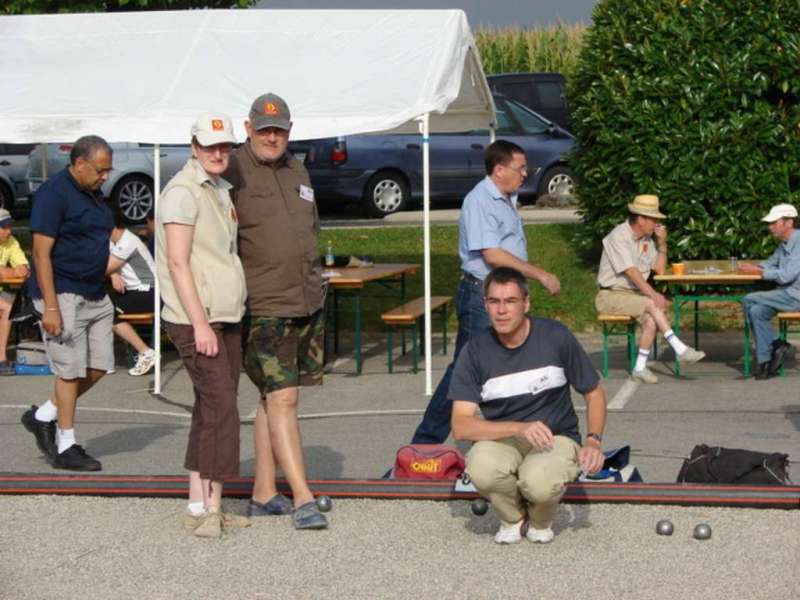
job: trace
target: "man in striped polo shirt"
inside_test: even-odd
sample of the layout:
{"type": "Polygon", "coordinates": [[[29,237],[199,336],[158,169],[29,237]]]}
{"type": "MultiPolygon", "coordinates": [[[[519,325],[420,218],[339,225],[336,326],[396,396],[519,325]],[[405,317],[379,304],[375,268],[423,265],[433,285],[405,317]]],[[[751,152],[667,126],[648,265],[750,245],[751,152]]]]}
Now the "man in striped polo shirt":
{"type": "Polygon", "coordinates": [[[515,269],[500,266],[485,278],[484,293],[491,329],[469,341],[457,360],[449,393],[453,406],[451,426],[455,438],[475,442],[467,457],[467,472],[478,491],[490,501],[501,522],[494,542],[502,544],[518,543],[524,537],[533,542],[548,543],[554,538],[551,525],[566,484],[576,478],[580,472],[593,473],[602,468],[604,457],[600,449],[606,416],[606,398],[597,373],[583,349],[569,330],[557,321],[529,316],[530,303],[526,279],[515,269]],[[587,406],[587,435],[581,440],[578,419],[571,400],[570,385],[583,395],[587,406]],[[477,416],[479,407],[483,418],[477,416]]]}

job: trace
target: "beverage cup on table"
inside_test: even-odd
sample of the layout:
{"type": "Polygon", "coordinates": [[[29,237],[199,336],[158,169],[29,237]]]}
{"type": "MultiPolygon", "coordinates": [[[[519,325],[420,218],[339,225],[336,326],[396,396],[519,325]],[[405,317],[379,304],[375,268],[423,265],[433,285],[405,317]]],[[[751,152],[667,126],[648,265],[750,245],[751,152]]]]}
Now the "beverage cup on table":
{"type": "Polygon", "coordinates": [[[685,267],[684,263],[680,262],[676,262],[678,263],[672,263],[672,274],[675,275],[684,275],[685,273],[685,267]]]}
{"type": "Polygon", "coordinates": [[[738,257],[734,256],[729,257],[730,264],[730,268],[732,273],[737,273],[738,271],[738,257]]]}

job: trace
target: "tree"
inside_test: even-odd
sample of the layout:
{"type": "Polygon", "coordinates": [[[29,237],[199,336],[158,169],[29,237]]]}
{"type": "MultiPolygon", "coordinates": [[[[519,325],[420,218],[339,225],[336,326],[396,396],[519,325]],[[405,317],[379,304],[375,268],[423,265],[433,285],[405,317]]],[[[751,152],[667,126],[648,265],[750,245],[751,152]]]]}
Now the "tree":
{"type": "Polygon", "coordinates": [[[764,257],[774,245],[759,220],[776,202],[800,202],[800,5],[793,0],[602,0],[596,7],[569,91],[578,143],[571,161],[581,180],[578,193],[584,223],[577,241],[584,250],[597,252],[600,239],[627,215],[626,206],[637,193],[658,193],[668,220],[671,258],[764,257]]]}
{"type": "Polygon", "coordinates": [[[178,10],[194,8],[246,8],[254,4],[256,0],[111,0],[107,1],[95,0],[80,0],[65,2],[61,0],[6,0],[0,8],[0,13],[9,14],[35,14],[58,13],[97,12],[113,12],[155,10],[178,10]]]}

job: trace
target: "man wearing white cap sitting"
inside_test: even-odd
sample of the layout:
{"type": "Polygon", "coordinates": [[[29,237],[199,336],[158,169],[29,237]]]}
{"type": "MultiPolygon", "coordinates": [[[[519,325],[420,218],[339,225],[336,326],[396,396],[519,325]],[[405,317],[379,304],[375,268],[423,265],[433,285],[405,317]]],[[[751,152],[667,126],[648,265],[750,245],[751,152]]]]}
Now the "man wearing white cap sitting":
{"type": "Polygon", "coordinates": [[[659,275],[665,271],[667,258],[667,229],[659,222],[667,217],[659,211],[659,198],[654,195],[639,195],[627,206],[630,214],[627,220],[614,228],[603,240],[603,251],[598,273],[598,282],[600,289],[594,301],[599,314],[629,315],[636,318],[642,327],[637,358],[631,377],[636,381],[654,384],[658,382],[657,376],[646,366],[657,330],[661,332],[683,364],[691,364],[703,359],[706,354],[683,343],[673,331],[665,314],[666,298],[647,282],[652,270],[659,275]]]}
{"type": "Polygon", "coordinates": [[[756,358],[759,366],[755,378],[766,379],[776,375],[792,345],[778,339],[770,322],[777,312],[800,311],[800,236],[795,228],[798,213],[795,207],[789,204],[780,204],[772,207],[762,221],[768,223],[769,231],[780,243],[769,259],[757,265],[749,263],[740,263],[739,268],[740,272],[748,274],[760,274],[764,280],[777,282],[776,289],[751,293],[746,295],[743,301],[743,307],[756,341],[756,358]]]}

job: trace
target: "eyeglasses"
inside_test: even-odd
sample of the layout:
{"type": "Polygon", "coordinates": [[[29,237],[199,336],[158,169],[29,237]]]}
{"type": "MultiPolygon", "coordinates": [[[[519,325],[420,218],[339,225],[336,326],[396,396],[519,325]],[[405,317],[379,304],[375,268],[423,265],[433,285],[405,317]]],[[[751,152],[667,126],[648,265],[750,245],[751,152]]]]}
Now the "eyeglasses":
{"type": "Polygon", "coordinates": [[[113,167],[105,168],[102,169],[97,167],[95,164],[88,160],[85,160],[85,163],[91,167],[95,172],[96,174],[101,175],[108,175],[113,171],[113,167]]]}
{"type": "Polygon", "coordinates": [[[515,171],[522,175],[527,175],[529,172],[527,165],[522,165],[524,166],[517,167],[510,165],[504,165],[504,167],[515,171]]]}
{"type": "Polygon", "coordinates": [[[233,145],[229,143],[221,143],[208,146],[204,146],[197,144],[198,149],[207,154],[213,155],[218,152],[222,154],[228,154],[233,150],[233,145]]]}

